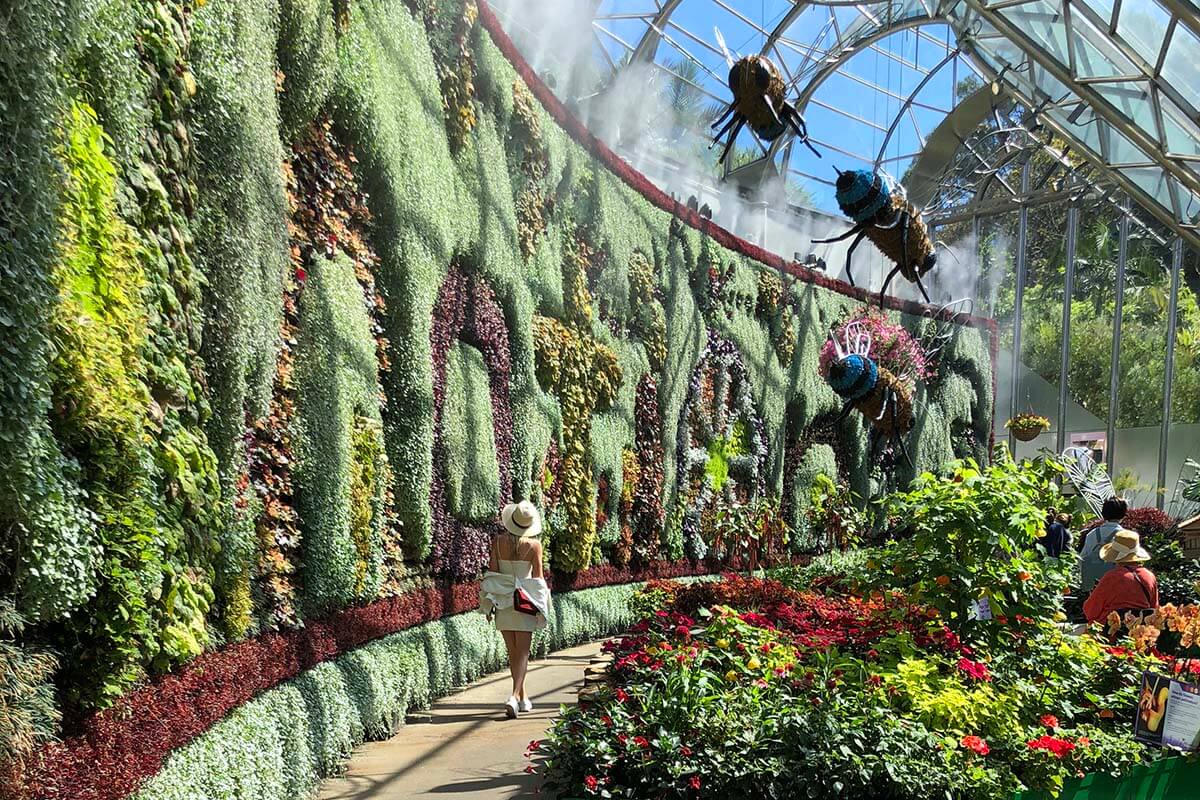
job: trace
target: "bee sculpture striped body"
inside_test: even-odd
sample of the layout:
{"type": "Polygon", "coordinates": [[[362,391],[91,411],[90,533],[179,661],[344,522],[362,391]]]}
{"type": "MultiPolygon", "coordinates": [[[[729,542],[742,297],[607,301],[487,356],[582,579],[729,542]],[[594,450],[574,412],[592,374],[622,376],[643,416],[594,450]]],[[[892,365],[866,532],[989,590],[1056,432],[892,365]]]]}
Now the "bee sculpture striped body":
{"type": "Polygon", "coordinates": [[[713,145],[717,144],[728,132],[728,137],[717,163],[724,162],[738,134],[747,122],[759,138],[765,141],[773,141],[791,128],[802,142],[820,156],[810,143],[804,119],[793,105],[786,100],[786,86],[778,69],[769,59],[759,55],[750,55],[731,63],[728,84],[734,99],[711,127],[720,129],[714,136],[713,145]]]}
{"type": "Polygon", "coordinates": [[[851,286],[855,285],[850,267],[854,250],[865,236],[896,266],[888,274],[880,291],[881,305],[888,286],[897,273],[918,286],[927,303],[931,300],[921,280],[937,263],[937,255],[920,211],[907,200],[902,189],[881,173],[865,170],[839,171],[836,186],[836,199],[842,212],[854,220],[855,225],[844,234],[828,239],[813,241],[817,243],[832,243],[855,236],[847,251],[846,274],[851,286]]]}
{"type": "Polygon", "coordinates": [[[840,423],[852,410],[860,410],[870,427],[870,460],[874,460],[874,451],[883,437],[896,444],[909,462],[903,439],[913,428],[913,401],[912,392],[907,383],[876,362],[869,354],[871,343],[870,335],[856,323],[846,327],[844,342],[840,342],[831,334],[837,357],[830,364],[826,379],[829,385],[845,402],[834,424],[840,423]]]}

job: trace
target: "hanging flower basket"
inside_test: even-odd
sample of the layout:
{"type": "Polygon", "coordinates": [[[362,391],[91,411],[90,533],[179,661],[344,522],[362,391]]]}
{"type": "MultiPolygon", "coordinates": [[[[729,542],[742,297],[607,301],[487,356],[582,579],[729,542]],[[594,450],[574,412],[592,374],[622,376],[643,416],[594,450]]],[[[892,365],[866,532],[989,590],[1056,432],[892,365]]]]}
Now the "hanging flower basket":
{"type": "Polygon", "coordinates": [[[1047,417],[1030,412],[1023,412],[1012,417],[1006,422],[1006,426],[1013,434],[1016,439],[1026,442],[1031,441],[1050,428],[1050,422],[1047,417]]]}

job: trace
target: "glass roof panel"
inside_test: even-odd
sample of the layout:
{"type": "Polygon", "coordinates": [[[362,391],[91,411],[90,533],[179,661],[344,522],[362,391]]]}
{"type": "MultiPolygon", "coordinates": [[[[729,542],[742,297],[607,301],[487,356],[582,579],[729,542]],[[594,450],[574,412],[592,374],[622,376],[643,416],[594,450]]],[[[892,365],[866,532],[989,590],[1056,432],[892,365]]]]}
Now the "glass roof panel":
{"type": "Polygon", "coordinates": [[[1082,77],[1109,77],[1137,75],[1138,71],[1134,64],[1105,38],[1097,35],[1089,20],[1078,14],[1072,21],[1072,36],[1076,62],[1076,69],[1082,77]]]}
{"type": "MultiPolygon", "coordinates": [[[[1179,225],[1177,205],[1200,193],[1200,162],[1182,160],[1200,158],[1200,41],[1193,18],[1183,19],[1194,0],[830,0],[489,0],[524,50],[539,32],[544,37],[526,52],[540,74],[572,61],[593,60],[582,79],[556,80],[556,92],[623,156],[635,163],[683,159],[685,171],[708,180],[732,179],[749,188],[780,171],[810,193],[806,202],[833,212],[829,161],[866,166],[879,163],[898,176],[919,156],[935,159],[919,165],[920,180],[935,186],[940,166],[966,134],[956,123],[941,130],[948,113],[967,97],[977,97],[962,124],[979,125],[978,85],[999,81],[998,102],[1010,97],[1028,111],[1015,125],[1032,124],[1031,110],[1048,123],[1037,136],[1063,136],[1095,172],[1083,180],[1112,179],[1147,203],[1143,191],[1156,197],[1152,212],[1161,222],[1179,225]],[[729,164],[749,166],[733,175],[715,162],[719,151],[707,150],[707,126],[732,98],[725,82],[728,68],[714,28],[719,29],[735,57],[761,52],[770,58],[784,75],[788,98],[807,119],[810,132],[827,157],[820,160],[786,133],[771,142],[759,142],[747,126],[738,137],[729,164]],[[590,18],[587,42],[563,33],[565,17],[590,18]],[[643,153],[649,142],[667,148],[658,154],[643,153]],[[1112,171],[1109,161],[1125,165],[1126,172],[1112,171]],[[611,105],[626,98],[632,111],[611,105]],[[616,142],[605,135],[605,126],[616,131],[616,142]],[[958,46],[962,57],[947,57],[958,46]]],[[[1011,171],[1012,165],[974,163],[974,173],[964,173],[966,186],[997,169],[1011,171]]],[[[1076,170],[1086,162],[1072,157],[1076,170]]]]}
{"type": "Polygon", "coordinates": [[[1159,96],[1160,102],[1167,150],[1172,154],[1188,156],[1200,156],[1200,129],[1168,98],[1159,96]]]}
{"type": "Polygon", "coordinates": [[[1193,105],[1200,107],[1200,39],[1188,26],[1176,25],[1162,68],[1162,76],[1193,105]]]}
{"type": "Polygon", "coordinates": [[[1134,82],[1096,84],[1094,88],[1128,119],[1149,132],[1157,132],[1154,109],[1150,99],[1148,85],[1134,82]]]}
{"type": "Polygon", "coordinates": [[[1132,45],[1145,62],[1152,65],[1157,63],[1158,55],[1165,38],[1171,15],[1153,0],[1131,0],[1122,4],[1116,32],[1132,45]]]}
{"type": "Polygon", "coordinates": [[[1063,17],[1061,1],[1036,0],[1017,6],[1003,9],[1000,13],[1022,27],[1028,35],[1057,59],[1063,62],[1068,61],[1067,44],[1067,29],[1063,17]]]}

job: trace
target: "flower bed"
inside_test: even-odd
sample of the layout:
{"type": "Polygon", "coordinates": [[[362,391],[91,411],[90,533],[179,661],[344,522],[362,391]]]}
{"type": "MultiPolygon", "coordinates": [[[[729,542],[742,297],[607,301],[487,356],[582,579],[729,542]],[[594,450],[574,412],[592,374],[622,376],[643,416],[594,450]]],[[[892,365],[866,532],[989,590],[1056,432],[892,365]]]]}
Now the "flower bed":
{"type": "Polygon", "coordinates": [[[1019,462],[1001,456],[989,468],[963,462],[945,478],[925,475],[880,506],[895,540],[857,556],[828,559],[826,564],[775,571],[776,581],[729,576],[719,583],[684,587],[655,581],[635,599],[639,620],[613,647],[612,683],[558,721],[543,749],[545,782],[565,796],[718,798],[767,797],[996,799],[1027,791],[1057,794],[1068,781],[1089,774],[1121,775],[1164,752],[1134,743],[1130,732],[1142,671],[1199,674],[1200,607],[1165,608],[1146,619],[1127,618],[1081,636],[1066,634],[1057,623],[1069,572],[1057,559],[1041,559],[1035,548],[1059,467],[1052,462],[1019,462]]]}
{"type": "Polygon", "coordinates": [[[995,798],[1026,790],[1058,790],[1066,779],[1092,772],[1120,773],[1155,754],[1132,741],[1127,731],[1138,678],[1154,657],[1059,633],[1053,624],[1024,617],[987,623],[999,646],[966,645],[937,610],[894,591],[865,595],[823,595],[774,582],[729,576],[721,583],[683,587],[655,582],[638,599],[643,618],[613,645],[612,686],[562,717],[541,749],[548,786],[565,796],[658,797],[712,797],[995,798]]]}

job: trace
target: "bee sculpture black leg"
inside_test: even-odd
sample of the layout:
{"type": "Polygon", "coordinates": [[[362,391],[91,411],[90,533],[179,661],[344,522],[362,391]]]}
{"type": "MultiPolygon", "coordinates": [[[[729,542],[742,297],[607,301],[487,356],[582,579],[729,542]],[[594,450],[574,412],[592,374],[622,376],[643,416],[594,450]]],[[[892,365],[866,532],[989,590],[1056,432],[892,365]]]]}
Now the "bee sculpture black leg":
{"type": "Polygon", "coordinates": [[[798,139],[803,143],[819,158],[824,158],[821,154],[810,141],[806,125],[799,112],[790,108],[785,111],[785,117],[786,121],[794,131],[798,139]]]}
{"type": "Polygon", "coordinates": [[[919,276],[918,276],[916,282],[927,304],[931,304],[932,306],[932,301],[930,297],[919,276]]]}
{"type": "Polygon", "coordinates": [[[737,120],[730,133],[718,161],[719,164],[724,162],[736,138],[747,119],[739,114],[734,118],[737,120]]]}
{"type": "Polygon", "coordinates": [[[880,300],[880,308],[884,308],[884,302],[887,288],[894,277],[900,270],[899,265],[890,271],[886,277],[879,294],[880,300]]]}
{"type": "Polygon", "coordinates": [[[893,391],[890,406],[890,411],[893,435],[905,460],[911,469],[916,469],[908,453],[903,438],[903,434],[898,430],[897,407],[896,399],[893,391]]]}
{"type": "Polygon", "coordinates": [[[734,112],[735,106],[731,103],[717,120],[712,123],[710,127],[713,129],[720,127],[725,120],[734,112]]]}
{"type": "Polygon", "coordinates": [[[854,401],[852,400],[845,401],[841,410],[837,416],[832,420],[828,426],[830,429],[834,428],[843,422],[848,416],[851,411],[854,407],[854,401]]]}
{"type": "Polygon", "coordinates": [[[833,238],[826,239],[812,240],[813,244],[833,243],[841,241],[846,239],[853,235],[858,234],[848,249],[846,261],[846,273],[848,281],[851,286],[855,286],[850,267],[853,252],[865,235],[867,226],[871,223],[869,221],[857,224],[845,233],[833,238]]]}

